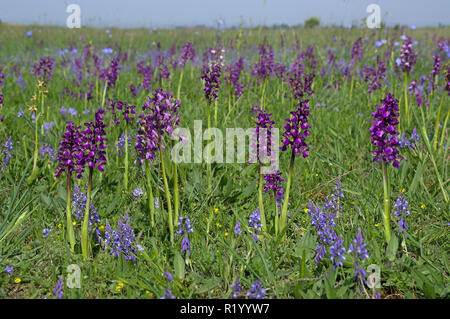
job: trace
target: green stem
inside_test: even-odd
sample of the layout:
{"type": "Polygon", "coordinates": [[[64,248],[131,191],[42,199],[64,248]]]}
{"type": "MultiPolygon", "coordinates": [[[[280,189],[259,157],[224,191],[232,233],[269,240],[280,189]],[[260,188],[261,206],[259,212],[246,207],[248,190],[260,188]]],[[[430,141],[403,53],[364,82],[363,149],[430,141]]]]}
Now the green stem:
{"type": "Polygon", "coordinates": [[[264,104],[265,92],[267,80],[267,77],[266,79],[265,77],[263,86],[262,91],[260,103],[261,105],[261,109],[264,110],[264,104]]]}
{"type": "Polygon", "coordinates": [[[391,236],[390,227],[390,201],[389,186],[387,168],[386,162],[383,161],[382,164],[383,179],[384,199],[384,208],[383,215],[385,234],[386,242],[389,243],[390,241],[391,236]]]}
{"type": "Polygon", "coordinates": [[[285,196],[282,208],[280,220],[279,231],[282,232],[286,226],[287,222],[287,209],[288,205],[290,188],[291,184],[293,169],[295,157],[295,155],[294,151],[292,151],[288,177],[286,189],[285,196]]]}
{"type": "Polygon", "coordinates": [[[274,196],[275,212],[275,233],[276,237],[278,235],[279,221],[278,211],[277,198],[277,194],[275,189],[274,192],[274,196]]]}
{"type": "Polygon", "coordinates": [[[166,197],[168,212],[169,227],[170,237],[170,241],[173,246],[174,239],[173,228],[173,222],[172,209],[170,197],[170,193],[169,189],[166,175],[165,170],[164,160],[162,152],[161,145],[159,147],[160,158],[161,160],[161,167],[163,176],[163,180],[164,184],[166,197]]]}
{"type": "MultiPolygon", "coordinates": [[[[408,84],[407,79],[408,75],[406,71],[405,73],[404,88],[405,107],[405,109],[406,123],[409,124],[409,114],[408,101],[407,86],[408,84]]],[[[404,130],[405,128],[406,124],[403,128],[404,130]]]]}
{"type": "Polygon", "coordinates": [[[67,203],[66,210],[67,234],[71,249],[72,253],[74,253],[75,242],[75,238],[72,219],[71,214],[71,176],[68,170],[67,171],[67,203]]]}
{"type": "Polygon", "coordinates": [[[218,105],[218,100],[216,100],[215,103],[214,118],[215,127],[217,127],[217,121],[218,105]]]}
{"type": "Polygon", "coordinates": [[[145,169],[147,185],[148,198],[149,210],[150,210],[151,226],[153,227],[155,226],[154,213],[154,200],[153,196],[151,183],[150,178],[149,161],[147,160],[145,160],[145,165],[146,165],[145,169]]]}
{"type": "Polygon", "coordinates": [[[177,98],[179,101],[180,97],[180,93],[183,77],[184,71],[184,67],[183,69],[182,67],[181,72],[178,85],[177,92],[177,98]]]}
{"type": "Polygon", "coordinates": [[[125,191],[128,191],[128,129],[126,125],[125,132],[125,158],[124,160],[125,168],[124,183],[125,191]]]}
{"type": "Polygon", "coordinates": [[[35,173],[37,164],[38,150],[38,121],[40,116],[40,112],[38,115],[36,112],[35,129],[35,146],[33,158],[33,165],[32,172],[35,173]]]}
{"type": "Polygon", "coordinates": [[[179,202],[179,197],[178,182],[177,165],[174,161],[173,163],[174,185],[174,220],[176,221],[178,220],[179,202]]]}
{"type": "Polygon", "coordinates": [[[102,98],[101,106],[102,108],[105,102],[106,93],[108,85],[108,82],[105,82],[104,84],[104,88],[102,96],[102,98]]]}
{"type": "Polygon", "coordinates": [[[260,161],[259,168],[259,197],[258,195],[259,201],[259,209],[261,218],[262,228],[263,232],[266,232],[266,221],[264,212],[263,197],[263,187],[262,168],[262,164],[260,161]]]}
{"type": "Polygon", "coordinates": [[[84,217],[82,225],[81,236],[81,243],[82,253],[83,259],[87,259],[89,255],[89,245],[88,240],[89,242],[88,231],[89,222],[90,202],[90,195],[91,191],[92,183],[93,168],[91,166],[89,169],[88,186],[87,194],[87,198],[84,217]]]}
{"type": "MultiPolygon", "coordinates": [[[[212,190],[211,179],[211,162],[210,164],[208,160],[207,167],[208,186],[208,191],[210,194],[212,190]]],[[[208,101],[207,110],[207,118],[208,130],[209,130],[211,125],[210,120],[210,104],[208,101]]],[[[209,145],[209,143],[208,142],[207,149],[207,153],[210,154],[209,145]]]]}

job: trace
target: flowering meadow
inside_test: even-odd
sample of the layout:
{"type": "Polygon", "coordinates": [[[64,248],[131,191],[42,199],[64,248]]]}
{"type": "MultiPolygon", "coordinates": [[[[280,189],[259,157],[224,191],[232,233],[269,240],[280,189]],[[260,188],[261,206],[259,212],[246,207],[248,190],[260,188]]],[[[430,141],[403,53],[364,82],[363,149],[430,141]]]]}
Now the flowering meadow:
{"type": "Polygon", "coordinates": [[[150,29],[74,29],[0,24],[0,297],[48,299],[65,298],[239,298],[350,298],[354,299],[449,298],[449,205],[450,28],[320,28],[150,29]],[[252,129],[245,141],[245,159],[224,161],[227,141],[219,148],[217,130],[225,137],[226,128],[252,129]],[[175,160],[174,151],[179,145],[186,160],[175,160]],[[200,135],[194,131],[199,120],[202,125],[200,135]]]}

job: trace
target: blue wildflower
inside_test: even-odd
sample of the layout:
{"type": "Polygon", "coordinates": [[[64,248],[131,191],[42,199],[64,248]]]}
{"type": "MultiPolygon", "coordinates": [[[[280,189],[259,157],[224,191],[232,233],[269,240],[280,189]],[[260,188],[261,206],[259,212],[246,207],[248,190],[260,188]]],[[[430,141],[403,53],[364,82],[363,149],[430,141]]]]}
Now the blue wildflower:
{"type": "Polygon", "coordinates": [[[14,269],[13,266],[9,265],[5,267],[4,271],[9,274],[13,274],[12,273],[14,269]]]}
{"type": "Polygon", "coordinates": [[[368,259],[369,255],[366,248],[366,243],[364,243],[364,239],[361,233],[361,229],[358,229],[358,232],[352,243],[349,247],[348,253],[353,255],[353,258],[355,269],[354,269],[356,280],[360,285],[360,290],[362,289],[362,285],[366,283],[366,273],[360,264],[364,259],[368,259]]]}
{"type": "Polygon", "coordinates": [[[136,258],[135,255],[138,250],[135,244],[135,235],[133,230],[129,224],[129,216],[125,215],[123,218],[119,218],[117,224],[117,229],[114,231],[107,220],[106,224],[105,233],[105,237],[101,239],[99,231],[97,228],[97,234],[100,239],[100,244],[103,249],[109,249],[111,255],[118,257],[122,254],[126,260],[132,260],[136,262],[136,258]]]}
{"type": "Polygon", "coordinates": [[[53,293],[58,299],[62,299],[63,295],[63,280],[61,279],[59,279],[57,283],[55,288],[53,289],[53,293]]]}
{"type": "Polygon", "coordinates": [[[143,194],[143,193],[142,189],[138,187],[139,188],[135,188],[133,192],[133,196],[138,197],[142,196],[143,194]]]}
{"type": "Polygon", "coordinates": [[[231,297],[234,298],[240,297],[242,288],[239,279],[236,279],[234,283],[235,284],[230,284],[230,288],[232,291],[231,297]]]}
{"type": "Polygon", "coordinates": [[[247,292],[247,296],[250,298],[255,299],[263,299],[263,298],[265,294],[265,290],[263,286],[262,285],[261,281],[258,280],[257,279],[253,285],[252,283],[251,290],[247,292]]]}
{"type": "Polygon", "coordinates": [[[48,228],[44,228],[42,231],[42,237],[45,238],[48,236],[51,231],[52,230],[48,228]]]}
{"type": "Polygon", "coordinates": [[[240,235],[242,232],[241,228],[241,224],[240,221],[237,221],[234,229],[235,234],[240,235]]]}
{"type": "Polygon", "coordinates": [[[403,216],[409,215],[411,213],[408,209],[408,201],[401,195],[400,195],[397,200],[394,206],[394,213],[397,217],[401,217],[400,221],[398,222],[399,228],[399,234],[404,233],[402,232],[407,232],[408,228],[403,216]]]}
{"type": "Polygon", "coordinates": [[[252,212],[252,213],[249,217],[249,226],[254,229],[253,234],[252,232],[252,237],[257,241],[258,239],[256,235],[259,234],[262,227],[261,220],[261,216],[259,210],[259,208],[256,209],[256,210],[252,212]]]}
{"type": "Polygon", "coordinates": [[[175,299],[177,298],[173,295],[172,291],[167,288],[164,291],[164,296],[160,298],[163,299],[175,299]]]}
{"type": "Polygon", "coordinates": [[[334,271],[339,266],[343,266],[343,265],[342,261],[345,260],[345,256],[346,250],[344,246],[343,245],[343,240],[340,236],[330,247],[330,258],[333,263],[334,271]]]}

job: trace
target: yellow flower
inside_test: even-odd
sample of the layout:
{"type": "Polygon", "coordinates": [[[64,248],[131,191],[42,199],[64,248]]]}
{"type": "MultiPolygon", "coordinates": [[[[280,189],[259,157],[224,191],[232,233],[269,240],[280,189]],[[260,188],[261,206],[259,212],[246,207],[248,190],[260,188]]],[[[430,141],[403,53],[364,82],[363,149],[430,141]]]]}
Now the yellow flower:
{"type": "Polygon", "coordinates": [[[401,193],[404,193],[405,191],[405,189],[403,187],[401,190],[401,193]]]}
{"type": "Polygon", "coordinates": [[[76,221],[73,221],[73,225],[75,226],[76,225],[76,221]]]}
{"type": "Polygon", "coordinates": [[[382,223],[379,223],[375,224],[376,227],[378,227],[382,226],[382,223]]]}
{"type": "Polygon", "coordinates": [[[15,278],[14,281],[16,283],[20,283],[21,282],[21,278],[15,278]]]}
{"type": "Polygon", "coordinates": [[[308,207],[307,209],[306,207],[304,210],[305,213],[308,213],[309,211],[308,207]]]}
{"type": "Polygon", "coordinates": [[[421,209],[425,209],[426,205],[425,207],[425,204],[423,204],[419,207],[421,207],[421,209]]]}
{"type": "Polygon", "coordinates": [[[318,177],[318,173],[316,173],[315,176],[318,177]]]}
{"type": "Polygon", "coordinates": [[[120,292],[121,288],[122,289],[124,285],[123,283],[119,283],[116,287],[115,290],[118,292],[120,292]]]}
{"type": "Polygon", "coordinates": [[[35,105],[31,105],[29,108],[29,110],[32,114],[33,113],[37,111],[37,109],[35,105]]]}
{"type": "Polygon", "coordinates": [[[58,227],[60,230],[62,228],[62,224],[58,224],[57,228],[58,227]]]}
{"type": "Polygon", "coordinates": [[[226,231],[224,235],[226,236],[224,237],[226,237],[230,236],[229,235],[228,231],[227,233],[226,231]]]}
{"type": "Polygon", "coordinates": [[[219,223],[216,223],[216,225],[219,229],[220,228],[223,226],[219,223]]]}
{"type": "Polygon", "coordinates": [[[99,227],[100,232],[101,231],[103,231],[105,227],[102,225],[99,227]]]}
{"type": "Polygon", "coordinates": [[[214,208],[214,213],[218,213],[219,209],[218,208],[214,208]]]}

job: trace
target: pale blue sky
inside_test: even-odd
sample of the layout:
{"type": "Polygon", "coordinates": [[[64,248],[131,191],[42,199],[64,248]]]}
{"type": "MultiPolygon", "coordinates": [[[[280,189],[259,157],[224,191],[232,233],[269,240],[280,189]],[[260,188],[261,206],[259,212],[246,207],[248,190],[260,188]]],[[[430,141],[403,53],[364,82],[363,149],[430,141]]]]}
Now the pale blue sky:
{"type": "Polygon", "coordinates": [[[216,26],[219,20],[223,20],[225,28],[242,23],[246,26],[269,25],[285,23],[291,25],[302,23],[310,16],[319,16],[322,24],[329,25],[333,24],[347,26],[367,16],[366,10],[367,4],[374,3],[380,5],[383,21],[388,25],[392,26],[396,24],[404,25],[427,26],[448,25],[450,21],[450,0],[268,0],[107,0],[0,0],[0,19],[5,22],[24,24],[40,24],[65,25],[68,14],[66,10],[67,5],[74,3],[79,4],[81,8],[81,20],[82,26],[122,27],[166,27],[199,25],[216,26]]]}

